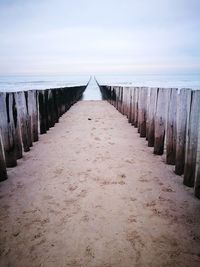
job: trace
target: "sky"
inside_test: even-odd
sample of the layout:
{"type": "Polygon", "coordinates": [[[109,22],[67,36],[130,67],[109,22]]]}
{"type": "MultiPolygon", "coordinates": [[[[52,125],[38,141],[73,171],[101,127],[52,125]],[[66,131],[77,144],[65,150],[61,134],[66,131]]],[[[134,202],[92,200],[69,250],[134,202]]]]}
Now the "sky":
{"type": "Polygon", "coordinates": [[[179,74],[183,73],[192,74],[200,74],[200,0],[194,0],[68,0],[0,0],[0,74],[109,74],[151,74],[162,73],[179,74]]]}

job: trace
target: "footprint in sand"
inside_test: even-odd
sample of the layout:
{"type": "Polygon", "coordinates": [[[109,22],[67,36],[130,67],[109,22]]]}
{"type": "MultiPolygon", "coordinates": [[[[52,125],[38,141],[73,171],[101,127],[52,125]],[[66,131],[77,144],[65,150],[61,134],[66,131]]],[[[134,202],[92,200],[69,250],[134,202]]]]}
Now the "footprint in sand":
{"type": "Polygon", "coordinates": [[[62,214],[62,212],[57,210],[51,209],[50,208],[49,212],[56,215],[56,216],[60,214],[62,214]]]}
{"type": "Polygon", "coordinates": [[[132,197],[130,197],[130,200],[133,202],[137,200],[136,198],[132,197]]]}
{"type": "Polygon", "coordinates": [[[156,203],[155,201],[150,201],[152,202],[148,202],[143,205],[146,207],[153,207],[157,204],[156,203]]]}
{"type": "Polygon", "coordinates": [[[174,190],[170,187],[163,187],[162,190],[164,192],[177,192],[174,190]]]}
{"type": "Polygon", "coordinates": [[[145,183],[143,182],[148,182],[150,181],[144,178],[140,178],[139,181],[145,183]]]}
{"type": "Polygon", "coordinates": [[[132,231],[131,231],[127,233],[127,241],[129,241],[134,249],[140,254],[140,253],[141,247],[142,249],[145,245],[145,244],[142,240],[139,234],[136,230],[132,231]]]}
{"type": "Polygon", "coordinates": [[[84,215],[81,219],[81,221],[86,222],[88,222],[90,218],[89,217],[88,215],[84,215]]]}
{"type": "Polygon", "coordinates": [[[53,199],[53,196],[49,195],[44,195],[43,198],[45,200],[49,200],[53,199]]]}
{"type": "Polygon", "coordinates": [[[10,206],[6,204],[1,207],[5,210],[7,210],[11,207],[10,206]]]}
{"type": "Polygon", "coordinates": [[[17,183],[17,188],[23,188],[24,186],[24,184],[20,182],[17,183]]]}
{"type": "Polygon", "coordinates": [[[94,258],[94,253],[91,247],[88,245],[86,248],[86,252],[85,250],[86,256],[92,257],[90,258],[94,258]]]}
{"type": "Polygon", "coordinates": [[[71,185],[68,187],[69,191],[74,191],[79,187],[75,185],[71,185]]]}
{"type": "Polygon", "coordinates": [[[117,184],[124,185],[125,183],[124,179],[126,178],[126,175],[122,173],[123,174],[118,175],[117,178],[117,184]]]}
{"type": "Polygon", "coordinates": [[[137,222],[136,217],[137,216],[131,215],[128,217],[128,223],[133,223],[137,222]]]}
{"type": "Polygon", "coordinates": [[[54,174],[59,175],[63,172],[63,168],[57,168],[54,172],[54,174]]]}
{"type": "Polygon", "coordinates": [[[112,142],[108,142],[108,144],[113,145],[114,145],[116,144],[112,142]]]}
{"type": "Polygon", "coordinates": [[[85,198],[87,194],[87,190],[84,190],[84,189],[76,196],[84,198],[84,196],[85,198]]]}

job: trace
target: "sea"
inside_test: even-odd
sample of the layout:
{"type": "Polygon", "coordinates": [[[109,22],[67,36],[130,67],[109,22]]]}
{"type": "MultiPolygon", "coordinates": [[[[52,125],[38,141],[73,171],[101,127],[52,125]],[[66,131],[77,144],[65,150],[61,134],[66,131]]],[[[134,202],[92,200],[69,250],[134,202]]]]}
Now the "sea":
{"type": "Polygon", "coordinates": [[[99,84],[115,85],[122,86],[146,86],[150,87],[179,88],[183,88],[200,89],[200,75],[195,74],[177,75],[154,75],[150,74],[142,75],[136,75],[98,75],[94,76],[84,75],[0,75],[0,92],[10,92],[26,90],[31,90],[35,89],[39,90],[53,88],[59,88],[68,86],[85,85],[89,82],[89,84],[83,96],[83,100],[101,100],[101,95],[98,87],[95,81],[95,78],[99,84]]]}

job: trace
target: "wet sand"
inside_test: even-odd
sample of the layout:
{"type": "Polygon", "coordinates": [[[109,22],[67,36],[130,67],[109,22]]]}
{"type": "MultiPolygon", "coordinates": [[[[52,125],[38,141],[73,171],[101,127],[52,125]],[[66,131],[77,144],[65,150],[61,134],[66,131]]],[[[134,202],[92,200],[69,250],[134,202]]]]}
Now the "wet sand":
{"type": "Polygon", "coordinates": [[[54,267],[76,266],[91,267],[174,266],[200,266],[200,201],[194,198],[192,189],[182,185],[182,178],[174,174],[173,167],[164,164],[164,157],[152,155],[153,148],[148,148],[145,139],[140,139],[137,130],[128,123],[126,118],[116,111],[114,107],[103,101],[83,101],[74,105],[46,135],[40,136],[40,141],[20,160],[17,167],[8,171],[9,179],[0,184],[0,266],[27,267],[37,266],[54,267]]]}

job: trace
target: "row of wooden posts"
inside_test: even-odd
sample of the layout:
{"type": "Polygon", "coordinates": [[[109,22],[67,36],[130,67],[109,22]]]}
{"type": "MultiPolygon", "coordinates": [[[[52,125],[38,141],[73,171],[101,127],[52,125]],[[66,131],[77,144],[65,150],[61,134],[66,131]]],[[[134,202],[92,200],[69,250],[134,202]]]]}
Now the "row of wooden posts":
{"type": "Polygon", "coordinates": [[[119,110],[120,112],[128,117],[128,122],[138,128],[139,136],[146,138],[149,147],[154,147],[153,153],[159,155],[166,154],[166,163],[168,164],[175,165],[175,173],[178,175],[183,175],[183,184],[190,187],[194,187],[194,193],[196,197],[200,198],[200,90],[183,89],[179,90],[175,88],[159,88],[137,87],[125,87],[115,86],[99,85],[103,96],[107,100],[119,110]]]}
{"type": "Polygon", "coordinates": [[[77,101],[81,98],[86,86],[75,86],[73,87],[60,88],[43,90],[35,90],[15,92],[0,92],[0,181],[7,179],[7,167],[15,167],[17,164],[17,160],[23,157],[23,152],[28,152],[32,146],[34,142],[38,141],[39,137],[39,133],[44,134],[59,121],[59,117],[63,114],[77,101]]]}

